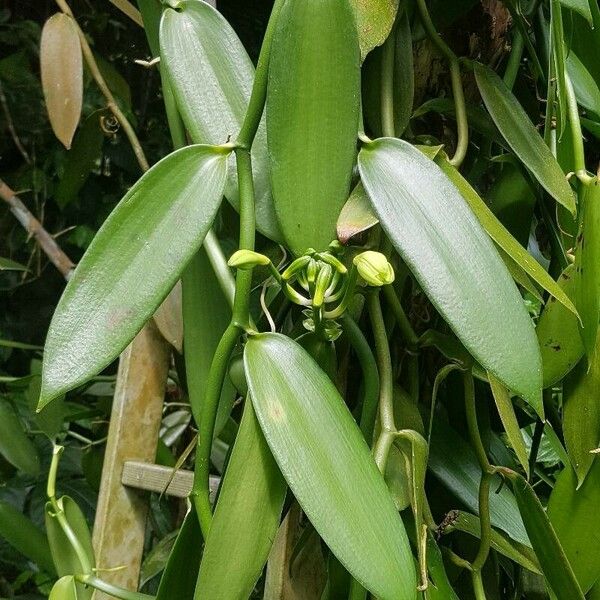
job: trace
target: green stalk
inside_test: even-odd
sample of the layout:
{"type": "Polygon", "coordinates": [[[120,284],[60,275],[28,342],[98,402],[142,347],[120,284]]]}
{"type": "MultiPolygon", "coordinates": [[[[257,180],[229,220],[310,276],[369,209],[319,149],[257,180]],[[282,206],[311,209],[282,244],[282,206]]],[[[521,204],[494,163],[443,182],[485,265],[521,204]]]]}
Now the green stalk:
{"type": "Polygon", "coordinates": [[[356,354],[362,371],[364,383],[364,395],[360,423],[360,428],[367,442],[371,445],[376,420],[379,396],[379,376],[375,359],[371,351],[369,344],[358,325],[347,313],[343,315],[342,320],[344,331],[348,337],[350,343],[356,354]]]}
{"type": "Polygon", "coordinates": [[[121,600],[154,600],[155,596],[128,590],[115,586],[96,577],[91,575],[74,575],[75,579],[79,582],[94,588],[121,600]]]}
{"type": "Polygon", "coordinates": [[[402,306],[399,298],[393,286],[389,285],[383,287],[383,292],[386,300],[394,315],[402,337],[410,350],[414,350],[418,348],[418,338],[402,306]]]}
{"type": "Polygon", "coordinates": [[[378,289],[367,294],[366,300],[375,342],[375,347],[380,379],[379,410],[381,432],[375,443],[373,450],[375,461],[381,472],[384,473],[390,448],[396,435],[396,430],[393,407],[393,376],[392,363],[378,289]]]}
{"type": "Polygon", "coordinates": [[[585,156],[582,131],[576,98],[570,78],[566,72],[565,75],[566,93],[567,99],[568,117],[571,128],[573,151],[573,157],[576,175],[581,182],[587,185],[596,179],[588,174],[585,165],[585,156]]]}
{"type": "Polygon", "coordinates": [[[380,92],[382,133],[384,137],[395,137],[394,108],[394,78],[395,40],[395,27],[394,27],[382,47],[381,66],[381,87],[380,92]]]}
{"type": "Polygon", "coordinates": [[[459,59],[446,43],[442,39],[437,32],[433,23],[426,4],[426,0],[417,0],[417,5],[422,23],[426,33],[442,55],[448,60],[450,72],[452,89],[454,100],[457,125],[457,144],[454,155],[449,161],[454,167],[459,168],[465,158],[468,147],[468,124],[465,100],[461,77],[459,59]]]}
{"type": "Polygon", "coordinates": [[[488,459],[481,437],[477,420],[476,404],[472,371],[466,371],[463,375],[466,417],[469,435],[482,471],[482,476],[479,488],[479,513],[481,528],[480,545],[476,557],[471,563],[473,587],[477,600],[486,599],[481,578],[481,571],[489,555],[491,540],[491,523],[489,501],[490,487],[494,469],[488,459]]]}
{"type": "Polygon", "coordinates": [[[517,30],[514,35],[511,49],[506,68],[503,76],[503,80],[507,87],[512,91],[517,76],[524,48],[524,41],[522,33],[518,30],[517,30]]]}

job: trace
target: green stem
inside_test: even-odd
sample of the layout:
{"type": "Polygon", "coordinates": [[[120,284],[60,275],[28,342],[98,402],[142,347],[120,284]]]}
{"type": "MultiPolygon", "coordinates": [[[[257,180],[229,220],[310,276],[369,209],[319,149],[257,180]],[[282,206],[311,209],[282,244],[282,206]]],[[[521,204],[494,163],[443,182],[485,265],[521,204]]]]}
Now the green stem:
{"type": "Polygon", "coordinates": [[[209,494],[210,456],[212,445],[214,428],[219,400],[224,379],[226,375],[230,357],[235,347],[240,332],[232,322],[225,331],[218,345],[213,358],[208,378],[205,396],[201,409],[201,416],[199,426],[199,437],[196,453],[193,485],[191,495],[199,520],[203,536],[206,541],[212,518],[212,512],[209,494]]]}
{"type": "Polygon", "coordinates": [[[475,600],[486,600],[486,596],[480,571],[471,571],[475,600]]]}
{"type": "Polygon", "coordinates": [[[586,185],[595,180],[595,178],[591,177],[587,172],[585,164],[585,156],[582,131],[575,93],[569,76],[565,72],[566,95],[567,99],[568,117],[571,128],[573,151],[573,160],[576,174],[580,181],[586,185]]]}
{"type": "Polygon", "coordinates": [[[362,371],[364,383],[364,394],[361,414],[360,425],[361,430],[367,442],[371,445],[376,420],[379,396],[379,376],[375,359],[371,351],[369,344],[358,325],[350,315],[344,314],[342,318],[343,327],[351,345],[357,356],[362,371]]]}
{"type": "Polygon", "coordinates": [[[384,137],[395,137],[394,108],[394,70],[395,48],[395,26],[390,33],[382,48],[381,65],[381,75],[380,102],[382,133],[384,137]]]}
{"type": "Polygon", "coordinates": [[[366,600],[368,592],[356,579],[352,578],[350,586],[350,592],[349,590],[348,600],[366,600]]]}
{"type": "Polygon", "coordinates": [[[275,30],[278,17],[285,0],[275,0],[267,27],[265,33],[256,69],[254,82],[249,103],[243,123],[237,139],[238,144],[249,149],[252,145],[255,136],[263,113],[266,98],[268,73],[272,41],[275,30]]]}
{"type": "Polygon", "coordinates": [[[155,596],[133,591],[127,590],[111,584],[91,575],[74,575],[75,579],[79,582],[94,588],[121,600],[154,600],[155,596]]]}
{"type": "Polygon", "coordinates": [[[485,598],[481,581],[480,573],[489,555],[491,539],[491,526],[489,500],[491,482],[494,470],[489,461],[482,441],[477,420],[477,415],[473,376],[471,371],[465,371],[463,376],[466,418],[469,433],[482,473],[479,489],[479,514],[481,526],[480,545],[476,556],[472,563],[474,593],[477,598],[485,598]]]}
{"type": "Polygon", "coordinates": [[[396,429],[393,406],[393,376],[392,363],[378,289],[367,294],[366,300],[375,342],[375,347],[380,380],[379,411],[381,432],[374,446],[374,458],[381,472],[384,473],[390,448],[396,433],[396,429]]]}
{"type": "Polygon", "coordinates": [[[524,48],[524,41],[522,33],[517,30],[514,35],[511,49],[506,68],[503,76],[503,80],[507,87],[512,91],[517,76],[524,48]]]}
{"type": "Polygon", "coordinates": [[[386,301],[390,307],[394,315],[404,342],[406,343],[410,350],[418,349],[418,337],[415,332],[402,306],[399,298],[393,286],[389,285],[383,287],[383,291],[386,301]]]}
{"type": "Polygon", "coordinates": [[[459,60],[456,55],[438,34],[432,21],[426,4],[426,0],[417,0],[417,5],[422,23],[426,33],[430,39],[440,52],[448,61],[450,70],[452,90],[454,99],[457,125],[457,144],[454,155],[449,162],[458,169],[465,158],[468,147],[468,124],[466,106],[461,77],[459,60]]]}

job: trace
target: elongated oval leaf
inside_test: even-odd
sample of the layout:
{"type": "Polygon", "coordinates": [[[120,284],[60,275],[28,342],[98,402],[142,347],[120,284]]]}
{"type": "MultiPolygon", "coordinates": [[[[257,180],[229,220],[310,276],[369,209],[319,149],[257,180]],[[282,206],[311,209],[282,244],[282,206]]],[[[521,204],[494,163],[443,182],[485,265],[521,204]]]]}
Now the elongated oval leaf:
{"type": "MultiPolygon", "coordinates": [[[[550,298],[542,312],[536,330],[541,352],[543,369],[543,387],[547,388],[558,382],[574,367],[584,354],[584,348],[579,329],[577,317],[566,309],[564,305],[558,303],[554,298],[550,298]]],[[[557,283],[569,298],[574,298],[574,266],[570,264],[560,276],[557,283]]]]}
{"type": "Polygon", "coordinates": [[[55,583],[50,592],[49,600],[78,600],[78,595],[76,583],[74,577],[70,575],[62,577],[55,583]]]}
{"type": "Polygon", "coordinates": [[[534,491],[522,476],[507,470],[507,475],[511,482],[523,520],[533,547],[539,561],[541,569],[552,590],[556,596],[557,600],[584,600],[584,596],[578,583],[565,553],[544,509],[534,491]]]}
{"type": "Polygon", "coordinates": [[[345,245],[352,237],[369,229],[378,223],[378,219],[372,210],[369,199],[361,182],[359,181],[352,191],[348,199],[344,205],[339,215],[336,226],[338,239],[345,245]]]}
{"type": "Polygon", "coordinates": [[[182,297],[181,282],[177,282],[154,314],[154,321],[162,336],[181,354],[183,350],[183,328],[182,305],[182,297]]]}
{"type": "Polygon", "coordinates": [[[372,49],[383,44],[392,30],[398,9],[399,0],[348,0],[353,10],[359,37],[361,55],[362,61],[372,49]]]}
{"type": "Polygon", "coordinates": [[[525,399],[541,414],[541,360],[533,326],[517,289],[494,247],[457,189],[439,167],[405,141],[389,138],[382,138],[363,146],[358,161],[362,180],[383,228],[431,301],[472,355],[510,389],[525,399]]]}
{"type": "Polygon", "coordinates": [[[36,476],[40,473],[40,462],[37,450],[33,443],[26,434],[16,412],[6,399],[0,397],[0,454],[10,463],[20,470],[29,475],[36,476]]]}
{"type": "MultiPolygon", "coordinates": [[[[596,454],[591,453],[600,447],[600,403],[598,399],[598,391],[600,387],[600,353],[596,350],[589,361],[581,361],[564,380],[563,389],[563,429],[566,448],[571,462],[577,475],[578,485],[582,484],[594,462],[596,454]]],[[[600,342],[599,335],[596,343],[600,342]]]]}
{"type": "Polygon", "coordinates": [[[598,546],[597,532],[600,526],[600,514],[598,510],[600,503],[600,462],[596,460],[584,483],[579,487],[576,473],[568,466],[560,473],[550,496],[548,507],[548,515],[583,592],[587,593],[600,576],[600,555],[597,550],[598,546]]]}
{"type": "Polygon", "coordinates": [[[506,141],[514,152],[551,196],[571,212],[575,214],[575,202],[573,194],[565,176],[556,160],[525,112],[521,105],[496,73],[482,64],[476,63],[474,67],[477,84],[486,108],[506,141]]]}
{"type": "Polygon", "coordinates": [[[348,3],[337,0],[304,0],[285,3],[280,13],[273,41],[266,104],[268,145],[275,209],[286,242],[296,254],[302,254],[309,246],[323,251],[335,237],[336,221],[348,194],[355,153],[358,122],[360,82],[358,39],[352,14],[348,3]]]}
{"type": "MultiPolygon", "coordinates": [[[[438,154],[435,160],[442,170],[457,188],[483,227],[494,241],[521,269],[575,315],[577,312],[575,306],[569,297],[553,279],[542,267],[512,235],[493,213],[473,188],[449,162],[445,157],[438,154]]],[[[518,214],[523,215],[521,207],[518,214]]],[[[504,193],[511,193],[508,189],[504,193]]]]}
{"type": "Polygon", "coordinates": [[[591,27],[593,21],[590,6],[590,0],[560,0],[560,3],[565,7],[577,12],[588,21],[591,27]]]}
{"type": "Polygon", "coordinates": [[[7,502],[0,500],[0,536],[30,560],[37,564],[39,568],[50,574],[55,574],[55,568],[53,563],[47,538],[39,528],[19,510],[7,502]]]}
{"type": "Polygon", "coordinates": [[[590,356],[594,352],[600,312],[600,186],[597,179],[584,188],[581,200],[580,224],[575,255],[575,273],[574,277],[575,303],[581,319],[581,335],[586,352],[590,356]]]}
{"type": "Polygon", "coordinates": [[[40,62],[42,85],[45,100],[51,125],[56,136],[66,148],[69,149],[81,115],[83,92],[83,66],[81,48],[76,25],[71,17],[62,13],[57,13],[47,20],[42,31],[40,46],[40,62]]]}
{"type": "Polygon", "coordinates": [[[355,578],[381,600],[416,599],[416,582],[412,555],[404,528],[384,482],[369,452],[368,446],[334,385],[328,377],[298,344],[279,334],[261,334],[252,337],[247,343],[244,354],[245,367],[251,395],[262,430],[279,466],[299,503],[328,546],[355,578]]]}
{"type": "Polygon", "coordinates": [[[600,90],[594,78],[574,52],[571,50],[566,58],[566,65],[574,90],[577,100],[580,105],[598,115],[600,115],[600,90]]]}
{"type": "MultiPolygon", "coordinates": [[[[208,3],[195,0],[181,0],[177,9],[165,8],[161,22],[160,32],[161,66],[166,69],[181,116],[194,143],[220,145],[237,136],[244,118],[251,92],[254,76],[254,67],[236,33],[220,13],[208,3]]],[[[272,239],[280,242],[281,236],[272,202],[269,179],[265,126],[262,120],[253,144],[252,154],[257,226],[260,231],[272,239]]],[[[230,168],[225,194],[234,207],[239,207],[239,199],[236,168],[230,168]]]]}
{"type": "Polygon", "coordinates": [[[203,554],[195,597],[199,599],[218,598],[225,600],[235,600],[249,597],[263,569],[278,528],[287,486],[266,442],[255,415],[251,401],[247,400],[237,436],[228,464],[214,516],[203,554]]]}
{"type": "Polygon", "coordinates": [[[170,155],[158,163],[133,186],[104,223],[77,267],[62,296],[52,320],[46,341],[39,408],[98,373],[115,359],[139,331],[174,285],[186,264],[198,249],[211,225],[221,200],[227,172],[227,155],[222,149],[199,145],[185,148],[170,155]]]}

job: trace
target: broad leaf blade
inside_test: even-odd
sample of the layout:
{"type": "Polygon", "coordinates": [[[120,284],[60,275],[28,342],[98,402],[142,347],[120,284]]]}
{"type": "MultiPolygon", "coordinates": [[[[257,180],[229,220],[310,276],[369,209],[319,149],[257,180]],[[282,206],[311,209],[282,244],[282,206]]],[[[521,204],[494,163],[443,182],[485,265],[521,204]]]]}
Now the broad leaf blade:
{"type": "Polygon", "coordinates": [[[278,528],[287,486],[266,442],[255,415],[251,401],[247,399],[236,440],[230,457],[202,558],[195,599],[218,598],[225,600],[233,600],[249,597],[262,571],[278,528]]]}
{"type": "Polygon", "coordinates": [[[560,0],[560,2],[564,7],[572,10],[578,13],[587,20],[591,27],[593,22],[592,15],[590,7],[590,0],[560,0]]]}
{"type": "Polygon", "coordinates": [[[42,31],[40,46],[40,66],[43,92],[52,128],[56,136],[67,149],[71,147],[71,142],[79,121],[81,112],[83,95],[83,66],[81,48],[76,25],[71,17],[62,13],[56,13],[46,21],[42,31]]]}
{"type": "Polygon", "coordinates": [[[327,376],[298,344],[279,334],[260,334],[250,338],[245,349],[244,359],[251,395],[261,427],[278,464],[299,503],[323,539],[352,575],[365,587],[382,600],[414,599],[416,595],[416,582],[412,556],[406,534],[383,479],[372,458],[366,443],[334,385],[327,376]]]}
{"type": "Polygon", "coordinates": [[[139,331],[173,286],[187,263],[200,246],[213,220],[221,200],[227,172],[227,154],[221,149],[205,146],[189,146],[170,155],[155,165],[131,188],[100,229],[75,271],[65,290],[56,310],[47,336],[39,408],[100,372],[116,358],[139,331]]]}
{"type": "Polygon", "coordinates": [[[355,156],[359,109],[360,78],[358,42],[353,16],[348,3],[337,0],[304,0],[300,2],[288,2],[283,5],[274,35],[267,93],[266,116],[272,187],[276,212],[285,240],[294,253],[301,254],[309,247],[324,251],[335,237],[337,218],[348,195],[355,156]]]}
{"type": "Polygon", "coordinates": [[[582,486],[578,488],[577,478],[573,470],[568,466],[560,473],[550,496],[548,507],[548,515],[576,577],[584,593],[588,592],[600,575],[600,555],[598,551],[598,531],[600,524],[598,509],[600,505],[600,462],[596,461],[582,486]]]}
{"type": "Polygon", "coordinates": [[[182,306],[182,295],[181,282],[177,282],[157,310],[153,315],[154,321],[164,339],[170,344],[181,354],[183,350],[183,329],[182,306]]]}
{"type": "Polygon", "coordinates": [[[474,67],[477,84],[487,109],[498,128],[514,152],[551,196],[571,212],[575,214],[575,202],[573,194],[565,176],[553,155],[543,140],[518,101],[495,72],[481,64],[475,63],[474,67]]]}
{"type": "Polygon", "coordinates": [[[528,534],[539,561],[543,573],[558,600],[583,600],[584,596],[572,570],[566,555],[542,505],[531,487],[522,476],[507,470],[507,476],[511,482],[518,505],[528,534]]]}
{"type": "Polygon", "coordinates": [[[359,39],[361,55],[362,61],[370,51],[384,43],[391,31],[394,24],[399,3],[399,0],[350,0],[350,4],[354,13],[359,39]]]}
{"type": "Polygon", "coordinates": [[[538,284],[547,291],[573,313],[577,312],[570,298],[543,268],[511,234],[497,218],[468,182],[461,175],[445,158],[438,155],[436,162],[460,192],[477,218],[488,234],[501,249],[538,284]]]}
{"type": "Polygon", "coordinates": [[[371,207],[369,199],[361,182],[359,181],[352,191],[348,199],[344,205],[339,215],[336,226],[338,239],[345,244],[353,237],[369,229],[379,222],[371,207]]]}
{"type": "MultiPolygon", "coordinates": [[[[254,76],[254,67],[235,31],[220,13],[208,3],[195,0],[182,0],[176,9],[165,8],[160,26],[161,65],[167,72],[181,116],[194,143],[220,145],[237,136],[244,118],[251,92],[254,76]]],[[[253,144],[252,156],[256,206],[257,228],[273,240],[280,241],[281,235],[273,207],[269,179],[265,126],[262,120],[253,144]]],[[[225,195],[235,208],[239,207],[239,198],[236,168],[230,168],[225,195]]]]}
{"type": "Polygon", "coordinates": [[[407,142],[390,138],[382,138],[366,145],[360,152],[358,162],[362,180],[383,228],[431,301],[472,355],[508,387],[526,400],[541,414],[541,361],[533,326],[519,293],[493,245],[458,191],[440,168],[407,142]]]}
{"type": "Polygon", "coordinates": [[[7,399],[0,397],[0,455],[17,468],[27,474],[36,477],[40,472],[40,461],[37,449],[33,443],[26,434],[17,414],[7,399]]]}

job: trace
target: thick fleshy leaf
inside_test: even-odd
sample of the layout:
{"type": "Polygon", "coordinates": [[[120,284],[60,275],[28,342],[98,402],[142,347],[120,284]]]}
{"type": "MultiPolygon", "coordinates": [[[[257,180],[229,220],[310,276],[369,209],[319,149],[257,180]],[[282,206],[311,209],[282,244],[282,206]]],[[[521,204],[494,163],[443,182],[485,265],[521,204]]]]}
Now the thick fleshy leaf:
{"type": "MultiPolygon", "coordinates": [[[[223,16],[208,3],[195,0],[182,0],[175,9],[167,7],[164,11],[160,27],[161,67],[166,69],[181,116],[194,143],[220,145],[236,137],[241,127],[249,101],[254,77],[254,66],[237,35],[223,16]]],[[[253,143],[252,156],[256,209],[257,229],[272,239],[280,242],[281,236],[274,210],[270,189],[265,126],[262,120],[253,143]]],[[[239,195],[237,183],[237,175],[232,156],[225,195],[235,208],[239,207],[239,195]]]]}
{"type": "MultiPolygon", "coordinates": [[[[210,370],[216,348],[231,319],[231,308],[221,289],[205,249],[201,248],[188,264],[182,276],[183,299],[184,346],[188,392],[191,407],[196,423],[200,422],[201,409],[205,394],[210,370]]],[[[227,420],[236,397],[236,392],[230,378],[228,376],[223,383],[217,414],[215,428],[215,437],[220,433],[227,420]]]]}
{"type": "Polygon", "coordinates": [[[367,194],[360,180],[352,191],[348,199],[344,205],[339,215],[336,226],[338,239],[345,244],[353,237],[371,228],[379,222],[377,217],[373,211],[367,194]]]}
{"type": "Polygon", "coordinates": [[[600,185],[597,179],[585,187],[581,196],[580,221],[575,254],[575,268],[574,281],[575,303],[581,319],[581,335],[588,358],[594,352],[600,312],[600,185]]]}
{"type": "Polygon", "coordinates": [[[488,373],[488,378],[497,409],[509,441],[520,463],[523,467],[528,477],[529,471],[528,454],[511,399],[510,393],[494,376],[488,373]]]}
{"type": "Polygon", "coordinates": [[[55,569],[47,538],[41,530],[35,525],[19,510],[7,502],[0,500],[0,536],[30,560],[37,564],[39,568],[49,574],[55,574],[55,569]]]}
{"type": "Polygon", "coordinates": [[[596,461],[582,486],[578,487],[577,478],[573,470],[568,466],[560,473],[550,496],[548,507],[548,515],[583,592],[587,593],[600,576],[600,553],[598,553],[598,531],[600,527],[600,514],[598,508],[600,504],[600,462],[596,461]]]}
{"type": "Polygon", "coordinates": [[[562,170],[546,144],[518,101],[496,73],[489,68],[476,62],[474,68],[478,87],[486,107],[496,125],[514,152],[551,196],[571,212],[575,214],[575,202],[573,193],[562,170]]]}
{"type": "Polygon", "coordinates": [[[381,138],[365,145],[359,155],[358,162],[362,180],[383,228],[431,301],[472,355],[510,389],[525,399],[542,415],[543,411],[541,400],[541,360],[533,326],[516,286],[490,240],[458,190],[440,168],[407,142],[390,138],[381,138]]]}
{"type": "Polygon", "coordinates": [[[392,29],[398,8],[399,0],[348,0],[353,10],[359,37],[361,56],[363,60],[372,49],[384,43],[392,29]]]}
{"type": "Polygon", "coordinates": [[[128,192],[101,227],[76,269],[60,300],[50,326],[46,342],[39,407],[88,380],[112,362],[140,330],[173,286],[187,263],[200,246],[213,220],[221,201],[227,170],[227,154],[223,149],[199,145],[185,148],[170,155],[151,168],[128,192]]]}
{"type": "Polygon", "coordinates": [[[181,354],[183,350],[183,329],[182,306],[182,295],[181,282],[177,282],[154,314],[154,321],[164,339],[169,343],[181,354]]]}
{"type": "Polygon", "coordinates": [[[25,432],[17,414],[10,403],[6,398],[0,398],[0,455],[19,470],[31,476],[37,476],[40,471],[40,462],[38,452],[35,446],[25,432]]]}
{"type": "Polygon", "coordinates": [[[67,149],[71,147],[71,143],[81,115],[83,92],[83,65],[81,47],[77,27],[72,18],[64,13],[56,13],[46,21],[42,31],[40,46],[40,66],[43,92],[51,125],[56,136],[67,149]]]}
{"type": "Polygon", "coordinates": [[[533,548],[536,553],[541,569],[557,600],[584,600],[584,596],[574,574],[567,557],[544,509],[533,489],[523,477],[511,471],[506,470],[508,478],[511,482],[523,521],[533,548]]]}
{"type": "Polygon", "coordinates": [[[331,380],[298,344],[281,334],[260,334],[251,337],[246,345],[244,359],[250,392],[262,430],[280,468],[299,503],[327,545],[355,578],[381,600],[416,599],[416,581],[412,556],[406,533],[384,481],[373,460],[363,436],[331,380]]]}
{"type": "Polygon", "coordinates": [[[219,598],[223,600],[235,600],[249,597],[264,567],[278,528],[287,486],[266,442],[255,415],[251,401],[247,399],[240,426],[227,468],[203,554],[195,596],[198,600],[208,598],[219,598]]]}
{"type": "Polygon", "coordinates": [[[429,585],[425,593],[426,600],[459,600],[451,584],[446,571],[442,554],[431,531],[427,531],[427,559],[428,569],[433,585],[429,585]]]}
{"type": "Polygon", "coordinates": [[[600,90],[596,82],[591,74],[573,51],[571,51],[566,58],[566,65],[574,90],[577,100],[580,105],[598,115],[600,115],[600,90]]]}
{"type": "MultiPolygon", "coordinates": [[[[580,335],[577,317],[551,297],[542,311],[536,330],[541,352],[543,369],[543,387],[547,388],[555,384],[571,371],[584,354],[583,342],[580,335]]],[[[569,265],[560,276],[557,283],[569,298],[574,298],[574,265],[569,265]]]]}
{"type": "Polygon", "coordinates": [[[74,577],[68,574],[67,576],[61,577],[53,586],[50,592],[49,600],[78,600],[78,595],[76,583],[74,577]]]}
{"type": "Polygon", "coordinates": [[[161,578],[156,598],[158,600],[170,600],[174,598],[192,598],[195,590],[202,551],[202,538],[197,515],[192,507],[185,517],[161,578]]]}
{"type": "MultiPolygon", "coordinates": [[[[600,447],[600,403],[598,399],[598,391],[600,387],[600,353],[597,349],[589,361],[582,360],[564,380],[563,387],[563,431],[566,448],[571,462],[577,475],[578,485],[582,484],[594,462],[596,454],[590,453],[600,447]]],[[[600,344],[600,334],[597,339],[597,344],[600,344]]]]}
{"type": "Polygon", "coordinates": [[[294,253],[301,254],[310,247],[323,251],[335,237],[337,218],[348,196],[353,163],[355,159],[359,109],[360,79],[358,40],[352,13],[348,3],[337,0],[304,0],[300,2],[287,2],[282,6],[273,40],[266,103],[267,131],[272,185],[276,212],[285,240],[294,253]]]}
{"type": "MultiPolygon", "coordinates": [[[[473,188],[451,164],[442,156],[438,154],[436,158],[436,162],[460,192],[477,218],[488,234],[503,251],[540,286],[547,291],[573,313],[576,314],[575,306],[569,297],[542,267],[512,235],[493,213],[473,188]]],[[[504,192],[514,194],[514,189],[504,192]]]]}
{"type": "MultiPolygon", "coordinates": [[[[478,513],[478,493],[481,476],[481,470],[474,452],[466,441],[446,423],[436,421],[431,438],[429,460],[429,468],[436,478],[473,512],[478,513]]],[[[501,481],[499,477],[492,485],[493,490],[490,494],[490,512],[492,525],[506,532],[511,538],[520,543],[529,546],[530,544],[514,497],[506,486],[500,486],[501,481]],[[495,493],[498,488],[500,492],[495,493]]]]}
{"type": "Polygon", "coordinates": [[[561,4],[566,8],[570,9],[578,13],[587,20],[591,27],[592,24],[592,15],[590,7],[590,0],[560,0],[560,4],[561,4]]]}

